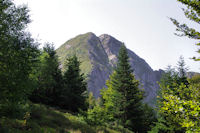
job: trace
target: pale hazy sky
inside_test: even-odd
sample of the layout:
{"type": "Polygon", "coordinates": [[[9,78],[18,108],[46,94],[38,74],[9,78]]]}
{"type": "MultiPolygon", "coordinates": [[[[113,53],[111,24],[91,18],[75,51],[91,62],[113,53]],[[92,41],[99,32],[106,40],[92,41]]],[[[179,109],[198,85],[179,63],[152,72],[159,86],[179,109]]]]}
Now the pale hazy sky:
{"type": "Polygon", "coordinates": [[[174,35],[175,31],[175,27],[169,19],[168,17],[172,17],[176,18],[182,22],[186,22],[190,25],[196,28],[199,28],[199,26],[186,19],[181,9],[184,6],[175,0],[14,0],[16,4],[27,4],[30,10],[32,22],[29,26],[29,30],[32,34],[34,38],[38,39],[41,43],[48,42],[54,42],[56,49],[69,39],[81,34],[88,32],[93,32],[98,36],[105,33],[113,36],[117,39],[125,43],[127,47],[133,51],[142,58],[155,70],[164,69],[169,65],[175,66],[181,54],[185,59],[186,63],[192,71],[200,72],[200,62],[196,62],[188,58],[199,55],[194,51],[197,51],[197,46],[194,46],[195,40],[191,40],[185,37],[179,37],[174,35]]]}

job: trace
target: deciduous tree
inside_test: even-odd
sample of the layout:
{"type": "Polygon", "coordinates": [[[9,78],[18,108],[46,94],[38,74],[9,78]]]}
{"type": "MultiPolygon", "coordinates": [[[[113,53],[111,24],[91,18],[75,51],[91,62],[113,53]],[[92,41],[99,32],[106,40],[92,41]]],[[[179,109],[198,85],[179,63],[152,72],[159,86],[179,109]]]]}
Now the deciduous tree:
{"type": "Polygon", "coordinates": [[[27,24],[30,23],[29,15],[28,10],[25,6],[15,6],[11,0],[0,0],[0,112],[0,116],[8,115],[14,117],[21,116],[19,112],[22,107],[26,103],[28,96],[33,90],[31,74],[32,70],[33,69],[39,53],[37,48],[38,44],[32,39],[30,33],[26,31],[27,24]]]}

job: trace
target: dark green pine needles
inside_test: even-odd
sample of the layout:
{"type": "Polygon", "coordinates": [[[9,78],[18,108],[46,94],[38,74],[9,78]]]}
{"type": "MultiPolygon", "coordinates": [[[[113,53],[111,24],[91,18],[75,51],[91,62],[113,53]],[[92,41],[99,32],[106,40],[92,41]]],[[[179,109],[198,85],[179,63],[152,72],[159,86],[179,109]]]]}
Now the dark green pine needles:
{"type": "Polygon", "coordinates": [[[119,51],[117,67],[111,75],[109,80],[108,80],[106,84],[108,88],[107,90],[103,91],[103,99],[105,107],[112,114],[113,114],[114,119],[117,120],[117,123],[134,131],[138,131],[142,130],[141,123],[141,118],[143,114],[142,107],[143,92],[139,89],[139,81],[135,79],[133,72],[129,63],[129,59],[126,47],[122,44],[120,51],[119,51]]]}
{"type": "Polygon", "coordinates": [[[80,66],[80,62],[78,60],[77,56],[74,55],[74,56],[67,58],[66,63],[66,68],[67,68],[65,72],[63,77],[64,83],[64,87],[62,92],[63,98],[63,105],[65,109],[68,109],[74,112],[77,112],[79,108],[80,109],[84,109],[83,110],[87,108],[85,102],[85,100],[86,96],[84,96],[84,92],[85,94],[87,90],[87,84],[86,82],[83,74],[81,74],[80,66]]]}

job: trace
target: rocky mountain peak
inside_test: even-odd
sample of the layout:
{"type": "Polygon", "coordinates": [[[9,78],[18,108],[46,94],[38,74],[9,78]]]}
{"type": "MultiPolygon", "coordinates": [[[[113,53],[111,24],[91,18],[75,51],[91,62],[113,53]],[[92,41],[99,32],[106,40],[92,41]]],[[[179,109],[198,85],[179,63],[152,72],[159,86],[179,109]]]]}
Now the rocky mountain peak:
{"type": "Polygon", "coordinates": [[[123,43],[119,41],[113,37],[107,34],[102,34],[104,35],[99,36],[99,38],[104,48],[111,48],[109,49],[113,51],[111,52],[115,52],[117,50],[118,51],[122,44],[123,43]]]}
{"type": "Polygon", "coordinates": [[[117,39],[116,39],[112,36],[107,34],[103,34],[99,36],[99,40],[100,38],[101,42],[104,42],[108,44],[113,41],[117,41],[117,39]]]}
{"type": "Polygon", "coordinates": [[[82,34],[88,37],[88,40],[96,38],[99,38],[94,34],[95,33],[89,32],[85,34],[82,34]]]}
{"type": "MultiPolygon", "coordinates": [[[[106,80],[108,79],[110,74],[112,73],[113,69],[116,65],[118,53],[120,48],[120,47],[124,44],[113,37],[107,34],[104,34],[98,37],[93,33],[91,32],[87,32],[89,33],[79,35],[72,39],[68,41],[59,48],[56,50],[60,60],[61,64],[63,64],[66,57],[74,54],[75,53],[79,58],[82,63],[81,64],[81,69],[87,76],[88,74],[88,87],[89,91],[93,92],[93,94],[96,98],[100,96],[100,91],[103,87],[107,87],[105,85],[106,80]]],[[[150,103],[148,104],[153,105],[157,94],[157,90],[159,89],[157,82],[160,78],[162,73],[162,70],[157,71],[153,71],[153,69],[147,64],[145,60],[141,58],[132,51],[128,49],[128,54],[130,58],[130,63],[136,77],[140,82],[142,84],[141,86],[144,90],[146,95],[145,100],[145,102],[150,103]]]]}

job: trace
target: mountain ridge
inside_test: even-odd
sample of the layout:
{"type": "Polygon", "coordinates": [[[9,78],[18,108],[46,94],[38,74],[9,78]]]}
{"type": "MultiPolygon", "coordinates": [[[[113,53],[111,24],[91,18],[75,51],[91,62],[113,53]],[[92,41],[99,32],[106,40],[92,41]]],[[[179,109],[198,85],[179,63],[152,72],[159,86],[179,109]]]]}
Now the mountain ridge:
{"type": "MultiPolygon", "coordinates": [[[[79,35],[69,40],[56,50],[58,56],[61,63],[61,68],[64,68],[64,62],[65,58],[71,55],[76,54],[80,58],[81,64],[81,69],[88,77],[87,79],[88,83],[88,87],[89,91],[93,92],[93,93],[96,98],[100,96],[100,89],[107,86],[105,86],[105,82],[109,77],[113,69],[116,65],[118,53],[120,48],[123,43],[111,36],[107,34],[103,34],[98,37],[92,32],[87,32],[89,33],[79,35]]],[[[157,91],[159,88],[157,81],[159,81],[162,74],[163,70],[154,71],[148,64],[145,60],[141,58],[128,48],[128,54],[130,59],[130,63],[136,77],[136,79],[140,80],[141,84],[141,88],[145,88],[144,89],[146,96],[144,101],[152,105],[154,104],[157,93],[157,91]]]]}

